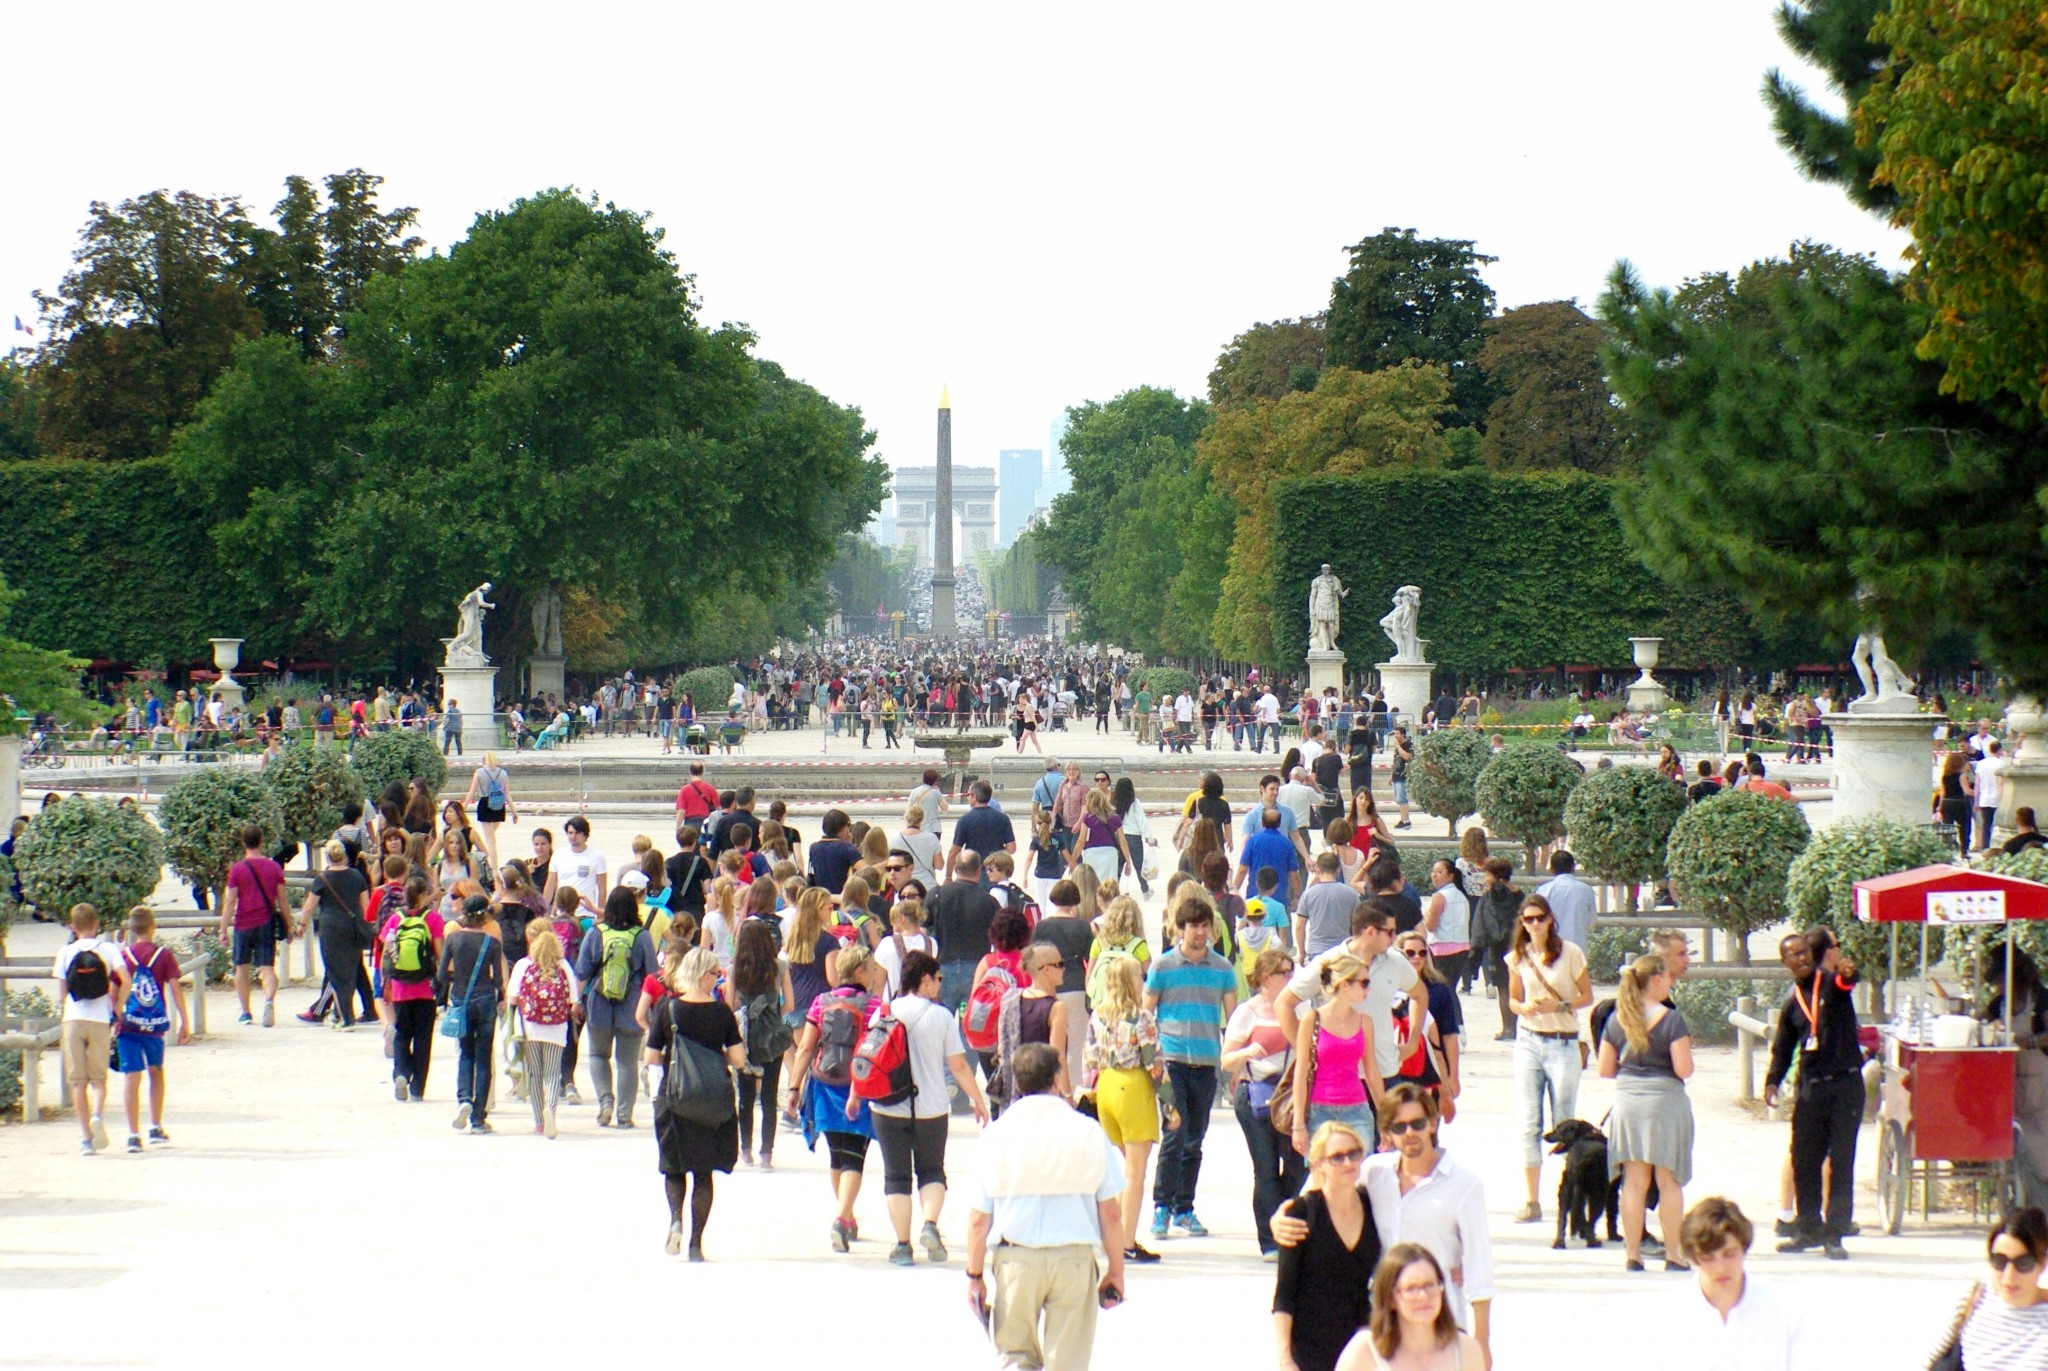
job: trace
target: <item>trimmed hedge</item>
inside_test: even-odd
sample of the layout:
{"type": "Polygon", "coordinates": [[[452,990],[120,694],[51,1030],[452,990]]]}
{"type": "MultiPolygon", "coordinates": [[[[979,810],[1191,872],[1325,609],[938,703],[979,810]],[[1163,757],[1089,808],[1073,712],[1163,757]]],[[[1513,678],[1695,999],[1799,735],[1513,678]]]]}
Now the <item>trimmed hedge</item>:
{"type": "Polygon", "coordinates": [[[333,747],[301,746],[288,750],[265,767],[261,774],[277,798],[282,812],[284,835],[310,849],[324,841],[342,823],[341,807],[352,799],[363,799],[362,785],[347,756],[333,747]]]}
{"type": "Polygon", "coordinates": [[[1378,624],[1398,586],[1415,583],[1423,590],[1420,631],[1440,669],[1466,673],[1590,664],[1621,668],[1631,662],[1630,636],[1662,635],[1664,667],[1681,670],[1739,661],[1751,665],[1837,659],[1841,649],[1806,628],[1759,628],[1742,605],[1730,597],[1671,586],[1643,567],[1626,541],[1612,503],[1619,479],[1574,472],[1520,474],[1473,470],[1404,470],[1291,481],[1276,489],[1274,644],[1279,661],[1300,662],[1306,649],[1306,601],[1309,584],[1326,560],[1349,588],[1339,645],[1355,665],[1383,661],[1393,650],[1378,624]]]}
{"type": "Polygon", "coordinates": [[[726,710],[736,678],[730,669],[720,666],[695,668],[685,673],[676,684],[677,694],[689,694],[697,716],[701,719],[708,712],[722,712],[726,710]]]}
{"type": "Polygon", "coordinates": [[[1583,869],[1593,875],[1631,886],[1659,879],[1666,874],[1666,848],[1672,828],[1689,806],[1685,787],[1647,767],[1616,766],[1588,774],[1565,803],[1564,819],[1572,851],[1583,869]]]}
{"type": "Polygon", "coordinates": [[[268,784],[256,772],[217,766],[192,774],[170,787],[159,804],[157,817],[164,834],[164,851],[173,869],[183,878],[217,893],[222,889],[228,869],[244,855],[239,831],[250,822],[261,828],[265,853],[277,851],[284,824],[282,808],[268,784]]]}
{"type": "Polygon", "coordinates": [[[425,780],[430,790],[437,795],[447,779],[448,771],[446,760],[433,735],[424,729],[394,729],[356,740],[350,749],[349,764],[357,777],[359,793],[372,797],[380,796],[393,782],[403,786],[415,779],[425,780]]]}
{"type": "Polygon", "coordinates": [[[1474,790],[1490,834],[1521,841],[1525,848],[1525,866],[1535,866],[1535,849],[1565,835],[1564,811],[1569,796],[1585,777],[1582,766],[1557,748],[1546,743],[1513,743],[1494,756],[1482,772],[1474,790]]]}
{"type": "Polygon", "coordinates": [[[147,901],[160,881],[165,847],[157,828],[138,810],[97,798],[73,796],[37,812],[16,844],[15,858],[28,902],[61,921],[74,903],[90,903],[99,909],[103,927],[110,930],[122,924],[130,907],[147,901]]]}
{"type": "MultiPolygon", "coordinates": [[[[1858,920],[1855,913],[1854,882],[1947,861],[1951,851],[1929,828],[1882,815],[1843,820],[1816,834],[1787,872],[1785,901],[1794,924],[1802,929],[1821,923],[1833,929],[1850,959],[1880,978],[1888,971],[1890,938],[1884,926],[1858,920]]],[[[1920,941],[1917,928],[1899,939],[1901,975],[1917,975],[1920,941]]],[[[1938,963],[1943,951],[1944,929],[1930,928],[1929,937],[1930,957],[1938,963]]]]}
{"type": "Polygon", "coordinates": [[[1469,728],[1447,728],[1424,734],[1415,746],[1415,759],[1408,772],[1411,801],[1425,812],[1446,820],[1455,836],[1457,820],[1480,809],[1475,792],[1478,779],[1494,758],[1490,745],[1483,735],[1469,728]]]}
{"type": "Polygon", "coordinates": [[[1195,693],[1199,682],[1193,673],[1182,668],[1167,666],[1146,666],[1131,673],[1129,679],[1132,690],[1147,689],[1152,693],[1156,701],[1160,698],[1170,698],[1182,692],[1195,693]]]}
{"type": "Polygon", "coordinates": [[[1747,937],[1753,932],[1779,922],[1787,916],[1786,887],[1788,870],[1807,845],[1812,832],[1798,804],[1751,791],[1728,791],[1689,808],[1673,828],[1667,848],[1667,861],[1673,892],[1681,906],[1706,914],[1734,938],[1735,961],[1748,961],[1747,937]]]}

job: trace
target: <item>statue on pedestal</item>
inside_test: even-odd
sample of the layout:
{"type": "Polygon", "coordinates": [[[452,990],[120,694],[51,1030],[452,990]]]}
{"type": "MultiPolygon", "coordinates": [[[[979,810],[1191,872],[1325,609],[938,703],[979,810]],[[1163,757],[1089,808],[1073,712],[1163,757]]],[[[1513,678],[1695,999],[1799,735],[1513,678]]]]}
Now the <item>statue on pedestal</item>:
{"type": "Polygon", "coordinates": [[[1418,636],[1420,589],[1413,585],[1405,585],[1397,590],[1393,598],[1393,609],[1378,622],[1396,649],[1391,662],[1403,664],[1421,663],[1424,659],[1418,636]]]}
{"type": "Polygon", "coordinates": [[[490,664],[483,651],[483,613],[496,607],[485,598],[493,587],[487,580],[463,598],[458,605],[458,632],[446,645],[445,662],[451,666],[484,666],[490,664]]]}
{"type": "Polygon", "coordinates": [[[536,655],[564,656],[562,640],[562,598],[558,590],[550,587],[537,594],[532,605],[531,616],[536,655]]]}
{"type": "MultiPolygon", "coordinates": [[[[1849,713],[1916,713],[1919,705],[1909,677],[1887,651],[1880,626],[1873,619],[1856,639],[1852,648],[1851,662],[1864,693],[1848,705],[1849,713]]],[[[1867,606],[1872,596],[1867,588],[1858,590],[1857,602],[1867,606]]]]}
{"type": "Polygon", "coordinates": [[[1311,583],[1308,606],[1310,624],[1309,645],[1311,651],[1336,652],[1340,626],[1341,600],[1349,594],[1328,563],[1321,565],[1320,573],[1311,583]]]}

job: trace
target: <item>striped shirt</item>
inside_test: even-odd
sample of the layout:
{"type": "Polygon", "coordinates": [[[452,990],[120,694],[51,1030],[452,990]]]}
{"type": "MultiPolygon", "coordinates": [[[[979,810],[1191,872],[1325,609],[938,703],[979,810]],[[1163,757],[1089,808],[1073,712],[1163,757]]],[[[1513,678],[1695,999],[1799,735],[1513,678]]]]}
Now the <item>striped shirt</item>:
{"type": "Polygon", "coordinates": [[[1146,990],[1159,998],[1156,1011],[1162,1053],[1166,1061],[1199,1066],[1220,1066],[1222,1027],[1226,1003],[1235,996],[1236,976],[1230,962],[1211,949],[1200,962],[1190,961],[1177,947],[1154,960],[1147,975],[1146,990]]]}

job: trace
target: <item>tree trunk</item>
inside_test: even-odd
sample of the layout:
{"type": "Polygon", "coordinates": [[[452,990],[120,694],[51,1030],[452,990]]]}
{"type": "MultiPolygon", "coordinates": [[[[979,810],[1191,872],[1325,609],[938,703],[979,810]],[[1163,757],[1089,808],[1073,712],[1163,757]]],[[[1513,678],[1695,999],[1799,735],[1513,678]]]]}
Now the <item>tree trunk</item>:
{"type": "Polygon", "coordinates": [[[1737,964],[1745,966],[1751,965],[1751,959],[1746,935],[1729,932],[1730,959],[1737,964]]]}

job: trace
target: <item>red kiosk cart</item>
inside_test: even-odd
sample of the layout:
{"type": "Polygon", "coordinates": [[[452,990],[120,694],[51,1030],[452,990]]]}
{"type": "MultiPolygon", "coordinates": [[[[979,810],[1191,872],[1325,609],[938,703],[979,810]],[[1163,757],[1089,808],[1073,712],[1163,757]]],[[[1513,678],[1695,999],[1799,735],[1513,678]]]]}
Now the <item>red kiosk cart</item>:
{"type": "MultiPolygon", "coordinates": [[[[1966,1043],[1939,1042],[1923,1011],[1911,1023],[1883,1026],[1877,1177],[1880,1213],[1887,1233],[1897,1234],[1910,1207],[1914,1184],[1920,1184],[1923,1219],[1932,1211],[1935,1186],[1942,1180],[1974,1181],[1992,1187],[1994,1209],[2009,1203],[2012,1187],[2014,1072],[2009,983],[2006,987],[2006,1023],[1971,1033],[1966,1043]]],[[[1947,865],[1935,865],[1855,883],[1857,918],[1891,925],[1891,973],[1896,997],[1899,925],[1921,925],[1923,976],[1928,926],[1998,923],[2021,919],[2048,919],[2048,884],[1947,865]]]]}

